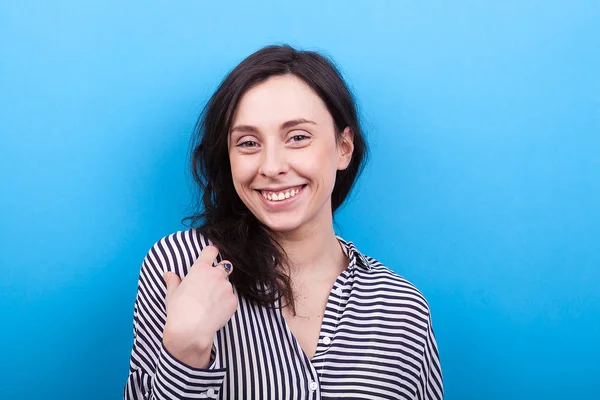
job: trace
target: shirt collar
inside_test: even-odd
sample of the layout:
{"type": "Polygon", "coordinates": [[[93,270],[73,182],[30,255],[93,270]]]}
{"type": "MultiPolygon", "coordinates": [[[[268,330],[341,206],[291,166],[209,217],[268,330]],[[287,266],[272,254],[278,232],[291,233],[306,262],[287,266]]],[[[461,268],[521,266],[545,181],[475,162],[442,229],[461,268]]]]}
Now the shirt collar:
{"type": "Polygon", "coordinates": [[[356,265],[366,270],[370,270],[371,268],[367,259],[355,246],[352,241],[346,241],[342,238],[336,235],[337,238],[350,261],[350,265],[356,265]]]}

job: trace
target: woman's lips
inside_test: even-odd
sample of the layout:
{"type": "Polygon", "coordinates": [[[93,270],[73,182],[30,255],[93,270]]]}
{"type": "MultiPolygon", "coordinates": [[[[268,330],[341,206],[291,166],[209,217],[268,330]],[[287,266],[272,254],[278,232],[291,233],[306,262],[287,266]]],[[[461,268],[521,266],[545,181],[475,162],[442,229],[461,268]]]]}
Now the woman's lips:
{"type": "Polygon", "coordinates": [[[305,184],[300,186],[291,187],[285,190],[272,192],[272,191],[257,191],[263,202],[268,208],[275,209],[283,208],[295,203],[302,194],[306,186],[305,184]],[[268,195],[272,197],[277,196],[281,198],[283,193],[284,199],[280,200],[270,200],[264,196],[268,195]]]}

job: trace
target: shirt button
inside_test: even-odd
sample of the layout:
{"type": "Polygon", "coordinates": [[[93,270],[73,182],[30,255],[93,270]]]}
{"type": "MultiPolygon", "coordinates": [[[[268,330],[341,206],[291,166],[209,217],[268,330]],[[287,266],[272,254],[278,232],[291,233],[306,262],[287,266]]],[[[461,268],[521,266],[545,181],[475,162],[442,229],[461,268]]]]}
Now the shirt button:
{"type": "Polygon", "coordinates": [[[324,337],[323,340],[323,344],[328,345],[330,345],[331,341],[331,338],[329,337],[324,337]]]}
{"type": "Polygon", "coordinates": [[[342,296],[343,292],[341,287],[339,287],[335,289],[335,293],[339,296],[342,296]]]}
{"type": "Polygon", "coordinates": [[[215,393],[214,389],[210,388],[211,389],[208,389],[206,393],[208,397],[212,397],[216,394],[215,393]]]}
{"type": "Polygon", "coordinates": [[[317,390],[318,386],[318,384],[316,382],[312,381],[309,386],[310,390],[313,391],[317,390]]]}

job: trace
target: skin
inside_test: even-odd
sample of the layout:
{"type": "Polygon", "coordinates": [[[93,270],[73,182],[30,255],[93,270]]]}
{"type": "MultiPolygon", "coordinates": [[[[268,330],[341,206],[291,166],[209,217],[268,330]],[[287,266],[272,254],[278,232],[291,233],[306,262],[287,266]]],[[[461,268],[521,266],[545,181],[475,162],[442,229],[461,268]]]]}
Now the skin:
{"type": "MultiPolygon", "coordinates": [[[[229,160],[235,189],[239,197],[256,217],[276,232],[280,243],[290,258],[291,265],[282,266],[290,275],[295,294],[296,315],[287,306],[281,310],[285,320],[309,358],[314,356],[327,299],[336,278],[348,266],[348,260],[335,236],[332,217],[331,196],[335,183],[336,172],[346,168],[350,162],[353,149],[353,132],[347,127],[343,130],[341,138],[336,141],[334,122],[323,101],[305,82],[292,74],[271,78],[249,89],[239,101],[228,137],[229,160]],[[263,197],[260,190],[275,189],[281,193],[292,187],[301,187],[301,191],[284,206],[275,206],[263,197]]],[[[211,267],[218,250],[210,245],[202,253],[182,283],[174,273],[166,273],[167,291],[167,321],[163,335],[164,346],[177,358],[191,366],[201,368],[208,365],[212,343],[217,330],[224,326],[235,311],[238,303],[224,272],[211,267]]]]}

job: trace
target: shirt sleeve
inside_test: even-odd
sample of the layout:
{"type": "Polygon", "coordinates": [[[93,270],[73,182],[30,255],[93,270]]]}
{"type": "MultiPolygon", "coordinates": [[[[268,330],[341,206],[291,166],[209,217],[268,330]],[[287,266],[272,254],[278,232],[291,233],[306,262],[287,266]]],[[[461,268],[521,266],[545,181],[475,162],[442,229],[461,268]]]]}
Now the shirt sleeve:
{"type": "Polygon", "coordinates": [[[166,286],[162,277],[165,272],[173,269],[166,260],[164,243],[158,242],[147,254],[142,264],[134,309],[133,325],[134,339],[130,360],[130,369],[124,392],[124,400],[161,400],[211,398],[217,398],[227,370],[215,368],[214,358],[212,355],[210,365],[204,369],[194,368],[178,360],[169,353],[162,343],[163,330],[166,319],[166,286]]]}
{"type": "Polygon", "coordinates": [[[428,318],[428,323],[423,353],[423,357],[421,366],[420,383],[416,397],[417,400],[443,400],[444,395],[442,374],[438,349],[432,325],[430,312],[428,318]]]}

